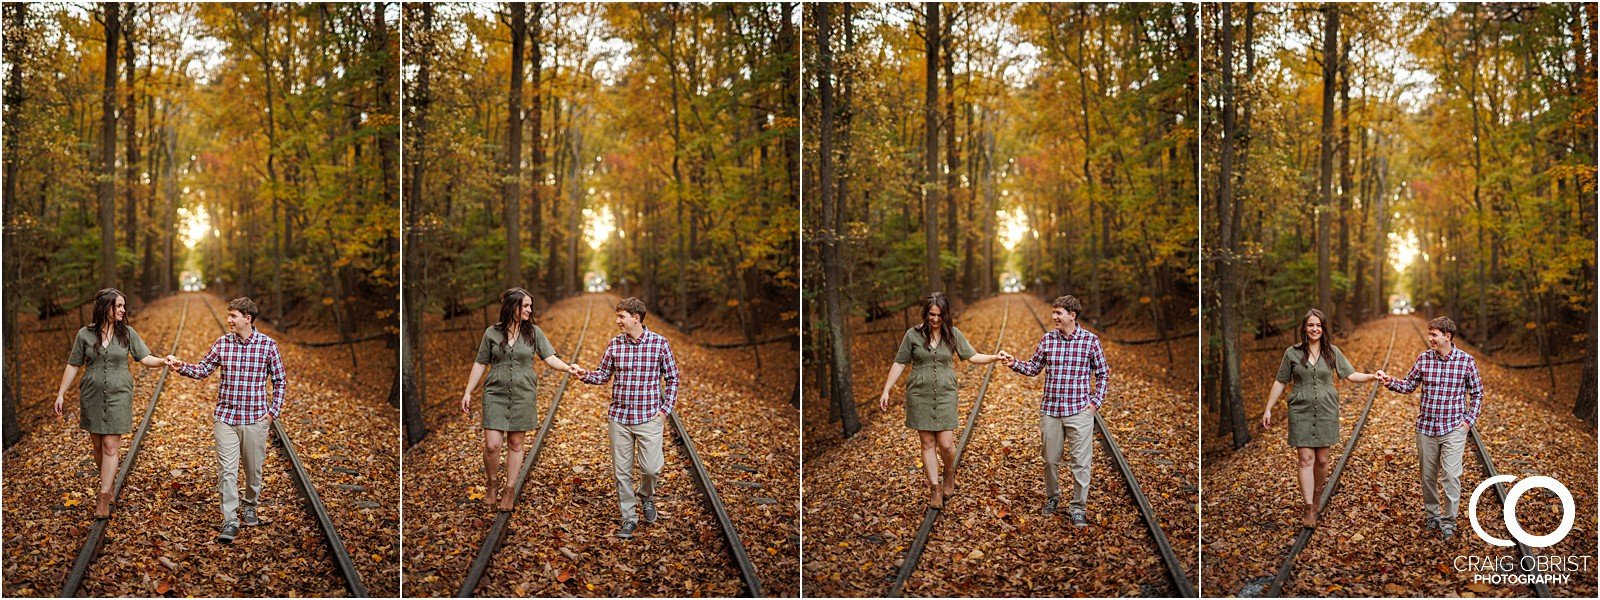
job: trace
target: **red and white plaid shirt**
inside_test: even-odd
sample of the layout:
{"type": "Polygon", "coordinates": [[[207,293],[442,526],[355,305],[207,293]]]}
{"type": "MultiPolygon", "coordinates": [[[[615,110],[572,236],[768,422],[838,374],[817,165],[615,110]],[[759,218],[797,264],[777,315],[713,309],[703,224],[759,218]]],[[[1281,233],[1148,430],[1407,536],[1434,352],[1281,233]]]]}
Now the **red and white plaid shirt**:
{"type": "Polygon", "coordinates": [[[1420,400],[1420,408],[1416,426],[1419,433],[1435,437],[1445,435],[1464,423],[1470,427],[1479,416],[1483,392],[1482,381],[1473,357],[1453,345],[1451,352],[1443,357],[1431,349],[1420,353],[1408,374],[1403,378],[1392,379],[1386,387],[1394,392],[1408,394],[1421,385],[1423,389],[1420,400]]]}
{"type": "Polygon", "coordinates": [[[276,419],[284,403],[286,387],[286,374],[276,341],[258,331],[254,331],[251,336],[241,341],[237,335],[230,333],[219,338],[199,363],[181,365],[176,371],[181,375],[195,379],[205,379],[219,366],[224,367],[219,387],[215,418],[233,426],[252,424],[261,421],[267,414],[276,419]],[[269,378],[273,385],[270,397],[266,388],[269,378]]]}
{"type": "Polygon", "coordinates": [[[612,397],[608,414],[613,421],[623,425],[637,425],[648,421],[660,413],[671,411],[674,407],[678,389],[679,371],[668,341],[663,336],[645,329],[639,340],[632,340],[625,334],[619,334],[608,343],[598,369],[586,372],[580,379],[587,384],[599,385],[615,377],[612,387],[612,397]]]}
{"type": "Polygon", "coordinates": [[[1016,372],[1031,377],[1048,367],[1040,413],[1054,417],[1062,417],[1074,415],[1091,406],[1098,409],[1104,401],[1108,386],[1109,369],[1098,336],[1079,326],[1070,336],[1055,328],[1043,334],[1032,359],[1026,361],[1017,361],[1010,367],[1016,372]],[[1091,389],[1091,374],[1095,378],[1091,389]]]}

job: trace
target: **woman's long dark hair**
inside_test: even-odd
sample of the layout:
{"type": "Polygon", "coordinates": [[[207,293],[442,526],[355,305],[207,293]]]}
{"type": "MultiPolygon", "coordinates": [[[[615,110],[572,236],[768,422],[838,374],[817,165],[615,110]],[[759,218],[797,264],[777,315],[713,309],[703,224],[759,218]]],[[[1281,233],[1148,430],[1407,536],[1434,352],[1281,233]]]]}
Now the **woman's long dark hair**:
{"type": "MultiPolygon", "coordinates": [[[[530,297],[530,293],[519,287],[513,287],[502,294],[499,321],[496,326],[500,331],[508,348],[511,343],[511,337],[509,333],[510,326],[520,311],[523,299],[530,297]]],[[[522,321],[519,330],[519,337],[532,345],[533,333],[533,320],[530,314],[530,319],[522,321]]]]}
{"type": "MultiPolygon", "coordinates": [[[[117,298],[121,297],[125,300],[125,296],[115,288],[106,288],[96,293],[91,327],[98,337],[108,323],[112,325],[113,335],[126,347],[129,343],[129,336],[125,318],[113,322],[112,314],[117,298]]],[[[99,343],[95,343],[94,349],[98,353],[101,347],[99,343]]]]}
{"type": "Polygon", "coordinates": [[[953,320],[948,299],[942,292],[932,292],[922,301],[922,323],[915,328],[925,336],[925,346],[932,351],[932,334],[927,321],[932,307],[937,306],[941,308],[941,339],[946,343],[951,343],[952,337],[953,320]]]}
{"type": "Polygon", "coordinates": [[[1320,356],[1330,361],[1331,365],[1333,344],[1331,337],[1330,327],[1325,316],[1320,310],[1314,308],[1307,311],[1300,322],[1298,330],[1298,335],[1300,342],[1294,347],[1301,350],[1303,354],[1303,364],[1311,367],[1309,351],[1310,342],[1306,333],[1306,325],[1311,317],[1317,317],[1322,328],[1322,335],[1319,342],[1320,356]]]}

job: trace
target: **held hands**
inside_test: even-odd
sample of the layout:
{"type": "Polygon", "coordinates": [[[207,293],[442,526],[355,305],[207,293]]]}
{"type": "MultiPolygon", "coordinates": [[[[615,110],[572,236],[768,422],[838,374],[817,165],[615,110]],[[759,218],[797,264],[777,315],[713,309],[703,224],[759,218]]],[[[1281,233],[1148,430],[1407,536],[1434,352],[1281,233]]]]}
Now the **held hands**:
{"type": "Polygon", "coordinates": [[[1007,351],[1001,350],[998,355],[1004,364],[1009,367],[1014,365],[1017,361],[1017,359],[1007,351]]]}
{"type": "Polygon", "coordinates": [[[166,366],[171,367],[180,367],[185,366],[185,363],[174,356],[169,354],[164,358],[164,362],[166,366]]]}
{"type": "Polygon", "coordinates": [[[1390,383],[1393,378],[1382,370],[1377,370],[1374,374],[1378,379],[1382,383],[1386,385],[1390,383]]]}
{"type": "Polygon", "coordinates": [[[568,373],[575,377],[581,377],[586,374],[586,370],[583,369],[575,363],[569,363],[567,370],[568,373]]]}

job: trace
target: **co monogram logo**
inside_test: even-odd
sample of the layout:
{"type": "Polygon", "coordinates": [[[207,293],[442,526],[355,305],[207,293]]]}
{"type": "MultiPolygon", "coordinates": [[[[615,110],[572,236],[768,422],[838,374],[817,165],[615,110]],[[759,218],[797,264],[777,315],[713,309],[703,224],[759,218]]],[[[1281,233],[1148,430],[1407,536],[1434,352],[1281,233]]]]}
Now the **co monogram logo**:
{"type": "MultiPolygon", "coordinates": [[[[1518,541],[1532,548],[1548,547],[1562,540],[1574,526],[1575,506],[1571,492],[1558,480],[1545,476],[1531,476],[1511,486],[1503,507],[1503,518],[1508,531],[1518,541]],[[1526,492],[1536,487],[1548,490],[1556,494],[1562,505],[1562,520],[1556,530],[1546,535],[1531,535],[1521,525],[1516,515],[1516,504],[1526,492]]],[[[1471,495],[1469,507],[1469,520],[1473,529],[1481,539],[1495,546],[1510,547],[1514,542],[1489,535],[1480,525],[1477,515],[1478,499],[1490,485],[1515,481],[1516,477],[1509,475],[1498,475],[1484,480],[1471,495]]]]}

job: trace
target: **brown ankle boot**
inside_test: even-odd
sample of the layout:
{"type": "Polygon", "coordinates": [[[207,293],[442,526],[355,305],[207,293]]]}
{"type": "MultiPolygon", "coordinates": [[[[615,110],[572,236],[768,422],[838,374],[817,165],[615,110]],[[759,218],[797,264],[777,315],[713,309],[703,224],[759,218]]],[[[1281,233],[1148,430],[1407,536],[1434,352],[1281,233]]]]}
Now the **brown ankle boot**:
{"type": "Polygon", "coordinates": [[[1316,527],[1318,523],[1318,518],[1317,505],[1314,503],[1306,503],[1304,509],[1304,514],[1302,518],[1302,524],[1306,527],[1316,527]]]}
{"type": "Polygon", "coordinates": [[[108,492],[102,492],[98,494],[96,507],[93,516],[96,518],[109,518],[112,504],[112,493],[108,492]]]}

